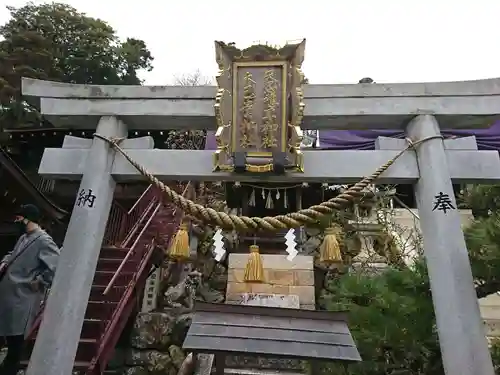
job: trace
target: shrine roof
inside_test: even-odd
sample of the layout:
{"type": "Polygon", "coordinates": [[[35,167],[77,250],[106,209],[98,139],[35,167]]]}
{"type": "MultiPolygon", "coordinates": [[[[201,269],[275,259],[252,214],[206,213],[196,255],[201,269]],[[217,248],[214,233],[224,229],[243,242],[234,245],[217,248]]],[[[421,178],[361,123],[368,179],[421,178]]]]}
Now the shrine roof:
{"type": "Polygon", "coordinates": [[[347,325],[347,314],[343,312],[332,312],[227,304],[196,303],[192,322],[183,345],[185,350],[201,353],[220,354],[238,354],[293,358],[303,358],[347,361],[351,362],[362,361],[347,325]]]}
{"type": "MultiPolygon", "coordinates": [[[[44,215],[56,220],[61,220],[69,213],[57,206],[45,196],[23,171],[10,157],[6,151],[0,148],[0,176],[4,171],[7,178],[1,178],[0,191],[9,190],[14,193],[15,200],[10,202],[14,205],[16,201],[26,201],[35,203],[40,208],[44,215]]],[[[12,199],[6,195],[8,194],[1,194],[8,199],[12,199]]]]}

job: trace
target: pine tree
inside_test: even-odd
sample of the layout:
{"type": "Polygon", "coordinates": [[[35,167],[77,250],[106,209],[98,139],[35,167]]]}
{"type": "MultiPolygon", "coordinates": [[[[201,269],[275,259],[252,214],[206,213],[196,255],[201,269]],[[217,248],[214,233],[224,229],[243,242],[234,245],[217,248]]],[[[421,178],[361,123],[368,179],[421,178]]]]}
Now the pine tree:
{"type": "MultiPolygon", "coordinates": [[[[363,363],[346,366],[330,365],[325,364],[321,369],[321,374],[344,375],[444,375],[432,302],[431,292],[424,259],[419,257],[413,265],[406,267],[392,267],[386,272],[377,275],[340,273],[327,276],[319,301],[320,308],[333,311],[344,310],[349,311],[349,325],[363,360],[363,363]]],[[[484,297],[500,290],[500,186],[472,186],[464,191],[463,201],[466,206],[471,207],[474,215],[474,221],[465,231],[465,235],[478,298],[484,297]]],[[[500,375],[500,340],[494,340],[490,348],[496,371],[500,375]]]]}

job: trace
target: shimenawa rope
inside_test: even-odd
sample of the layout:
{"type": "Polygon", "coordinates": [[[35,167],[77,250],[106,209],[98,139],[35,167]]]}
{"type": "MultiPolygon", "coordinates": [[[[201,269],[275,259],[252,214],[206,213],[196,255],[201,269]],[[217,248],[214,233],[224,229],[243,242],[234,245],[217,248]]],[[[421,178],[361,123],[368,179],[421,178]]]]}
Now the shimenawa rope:
{"type": "Polygon", "coordinates": [[[316,223],[322,217],[333,213],[344,208],[364,195],[363,190],[377,179],[383,173],[401,156],[407,151],[426,141],[443,137],[437,136],[427,137],[414,142],[407,138],[408,146],[379,168],[371,175],[366,177],[337,196],[329,200],[302,210],[284,215],[261,217],[253,217],[233,215],[222,212],[203,206],[185,198],[161,182],[145,168],[130,157],[125,150],[118,145],[124,139],[111,139],[96,133],[94,137],[107,142],[156,187],[165,194],[166,198],[183,210],[186,214],[191,215],[204,222],[226,229],[233,229],[245,231],[258,230],[277,231],[283,229],[296,228],[304,225],[316,223]]]}

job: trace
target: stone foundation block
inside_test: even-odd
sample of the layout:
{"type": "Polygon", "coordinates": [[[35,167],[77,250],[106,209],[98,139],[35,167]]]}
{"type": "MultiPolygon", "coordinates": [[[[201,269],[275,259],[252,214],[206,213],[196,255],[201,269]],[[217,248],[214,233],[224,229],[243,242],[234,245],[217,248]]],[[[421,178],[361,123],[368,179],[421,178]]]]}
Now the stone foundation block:
{"type": "Polygon", "coordinates": [[[315,305],[315,292],[314,287],[308,286],[291,286],[290,289],[290,294],[298,295],[301,305],[315,305]]]}
{"type": "MultiPolygon", "coordinates": [[[[286,255],[266,254],[262,256],[261,254],[263,263],[264,269],[281,270],[313,270],[313,258],[310,256],[298,255],[291,261],[287,261],[286,255]]],[[[228,269],[245,269],[248,259],[248,254],[238,254],[234,253],[229,255],[229,262],[228,269]]]]}

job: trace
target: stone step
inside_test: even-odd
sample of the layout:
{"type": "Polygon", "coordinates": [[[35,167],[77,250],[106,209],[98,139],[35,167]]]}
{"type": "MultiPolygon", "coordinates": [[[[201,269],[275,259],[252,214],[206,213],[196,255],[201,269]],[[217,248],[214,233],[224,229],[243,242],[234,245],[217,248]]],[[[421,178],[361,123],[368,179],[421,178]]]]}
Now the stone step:
{"type": "MultiPolygon", "coordinates": [[[[94,278],[93,285],[108,285],[114,275],[116,270],[112,270],[110,271],[96,271],[94,278]]],[[[134,271],[130,271],[126,272],[122,271],[115,280],[114,286],[127,286],[134,275],[134,271]]]]}
{"type": "Polygon", "coordinates": [[[101,320],[105,321],[106,320],[111,319],[111,317],[115,311],[118,304],[117,303],[107,302],[89,301],[88,304],[85,316],[85,319],[90,320],[101,320]]]}
{"type": "Polygon", "coordinates": [[[112,286],[106,295],[104,292],[106,289],[107,285],[92,285],[91,293],[89,299],[90,301],[101,302],[113,302],[118,303],[123,296],[126,290],[127,286],[112,286]]]}
{"type": "Polygon", "coordinates": [[[118,259],[122,260],[127,254],[129,250],[130,249],[108,246],[103,246],[100,253],[100,257],[104,258],[113,259],[118,259]]]}
{"type": "MultiPolygon", "coordinates": [[[[115,272],[123,261],[119,259],[99,258],[97,266],[97,271],[110,271],[115,272]]],[[[135,259],[130,259],[123,265],[122,272],[135,272],[138,266],[138,261],[135,259]]]]}

